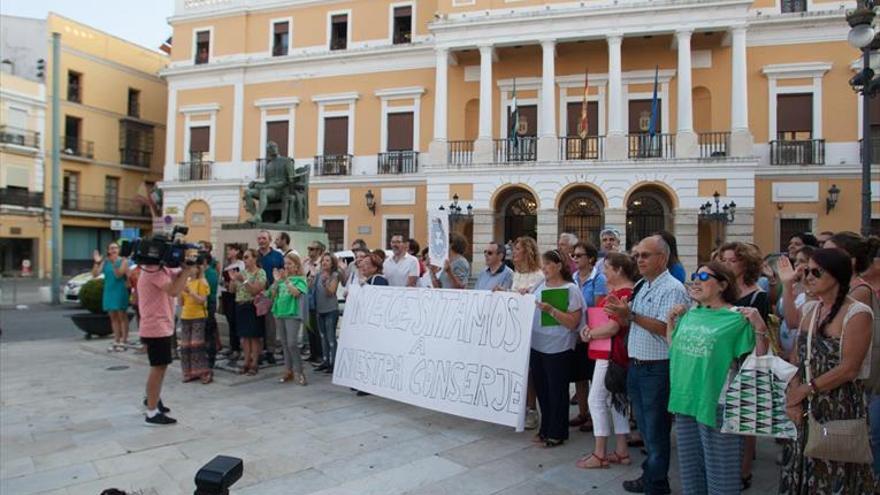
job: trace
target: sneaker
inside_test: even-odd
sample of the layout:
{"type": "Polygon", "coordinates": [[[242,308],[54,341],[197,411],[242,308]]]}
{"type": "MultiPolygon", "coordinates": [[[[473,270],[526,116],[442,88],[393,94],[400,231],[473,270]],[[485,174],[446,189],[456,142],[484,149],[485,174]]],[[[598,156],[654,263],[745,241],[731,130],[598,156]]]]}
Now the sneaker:
{"type": "Polygon", "coordinates": [[[152,417],[145,417],[145,422],[149,425],[154,426],[169,425],[176,424],[177,420],[168,416],[161,412],[152,417]]]}
{"type": "MultiPolygon", "coordinates": [[[[157,408],[162,414],[171,412],[171,409],[167,407],[163,404],[162,400],[160,399],[157,405],[157,408]]],[[[145,407],[147,406],[147,402],[146,397],[143,401],[143,406],[145,407]]]]}
{"type": "Polygon", "coordinates": [[[537,428],[539,424],[539,417],[537,409],[528,409],[525,420],[525,429],[529,430],[533,430],[537,428]]]}

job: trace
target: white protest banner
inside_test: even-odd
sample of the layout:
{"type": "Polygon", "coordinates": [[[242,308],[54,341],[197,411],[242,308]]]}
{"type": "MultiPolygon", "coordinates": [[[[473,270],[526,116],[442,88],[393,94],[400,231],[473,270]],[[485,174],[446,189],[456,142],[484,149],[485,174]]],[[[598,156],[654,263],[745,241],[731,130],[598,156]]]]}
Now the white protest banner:
{"type": "Polygon", "coordinates": [[[349,297],[345,308],[334,368],[333,383],[417,406],[466,417],[514,427],[522,431],[525,414],[526,384],[532,322],[535,309],[534,296],[507,292],[426,289],[397,287],[365,286],[349,297]]]}
{"type": "Polygon", "coordinates": [[[431,211],[429,214],[429,264],[443,268],[448,257],[449,245],[449,219],[446,211],[431,211]]]}

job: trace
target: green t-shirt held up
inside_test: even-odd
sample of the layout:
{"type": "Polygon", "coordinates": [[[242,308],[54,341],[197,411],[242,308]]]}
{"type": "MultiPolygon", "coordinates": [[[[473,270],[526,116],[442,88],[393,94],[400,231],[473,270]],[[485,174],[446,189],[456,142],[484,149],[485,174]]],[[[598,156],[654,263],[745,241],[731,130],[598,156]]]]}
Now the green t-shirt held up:
{"type": "Polygon", "coordinates": [[[274,282],[277,287],[277,293],[274,299],[271,310],[273,315],[278,318],[291,318],[299,316],[300,312],[300,298],[294,296],[289,292],[286,280],[289,279],[291,284],[303,294],[307,293],[307,283],[304,276],[292,276],[292,277],[281,279],[274,282]]]}
{"type": "Polygon", "coordinates": [[[740,313],[727,309],[694,308],[681,316],[674,330],[669,352],[670,360],[670,394],[668,408],[670,412],[695,417],[697,421],[713,428],[718,428],[716,417],[717,406],[732,363],[737,358],[752,351],[755,346],[754,332],[749,322],[740,313]]]}

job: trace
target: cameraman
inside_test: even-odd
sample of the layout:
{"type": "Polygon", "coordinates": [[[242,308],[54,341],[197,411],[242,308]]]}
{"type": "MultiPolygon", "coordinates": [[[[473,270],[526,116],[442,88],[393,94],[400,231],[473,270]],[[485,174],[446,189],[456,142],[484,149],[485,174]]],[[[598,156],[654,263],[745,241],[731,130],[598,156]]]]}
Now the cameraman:
{"type": "Polygon", "coordinates": [[[176,420],[166,415],[170,410],[163,405],[160,399],[161,388],[167,367],[172,361],[172,337],[174,333],[174,299],[180,295],[186,284],[188,277],[197,270],[196,266],[185,265],[180,269],[172,269],[156,264],[155,259],[140,263],[141,272],[137,285],[140,320],[139,333],[142,341],[146,347],[150,365],[151,366],[146,385],[146,423],[153,425],[165,425],[176,424],[176,420]]]}

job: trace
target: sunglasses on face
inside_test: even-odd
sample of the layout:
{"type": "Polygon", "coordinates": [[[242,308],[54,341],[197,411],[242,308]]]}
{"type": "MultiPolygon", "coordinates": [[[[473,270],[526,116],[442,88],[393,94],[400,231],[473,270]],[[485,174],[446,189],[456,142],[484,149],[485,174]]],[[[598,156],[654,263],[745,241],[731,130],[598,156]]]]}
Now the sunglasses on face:
{"type": "Polygon", "coordinates": [[[572,258],[577,259],[579,259],[586,256],[586,254],[584,253],[574,253],[573,255],[572,253],[572,258]]]}
{"type": "Polygon", "coordinates": [[[805,272],[804,270],[805,276],[810,275],[817,279],[821,278],[825,271],[821,269],[817,268],[805,268],[805,272]]]}
{"type": "Polygon", "coordinates": [[[708,272],[696,272],[691,274],[691,281],[695,281],[700,280],[698,281],[705,282],[711,278],[715,278],[713,279],[720,281],[722,280],[716,275],[712,273],[708,272]]]}

